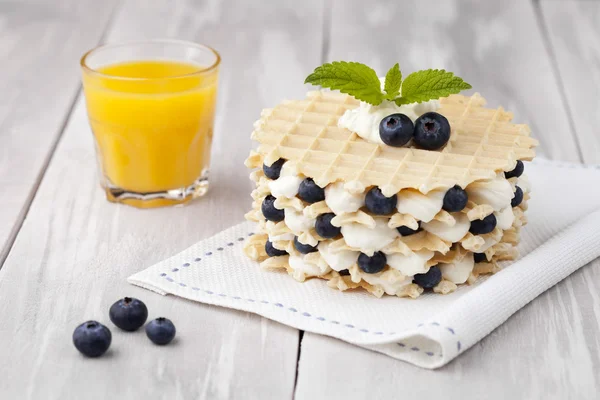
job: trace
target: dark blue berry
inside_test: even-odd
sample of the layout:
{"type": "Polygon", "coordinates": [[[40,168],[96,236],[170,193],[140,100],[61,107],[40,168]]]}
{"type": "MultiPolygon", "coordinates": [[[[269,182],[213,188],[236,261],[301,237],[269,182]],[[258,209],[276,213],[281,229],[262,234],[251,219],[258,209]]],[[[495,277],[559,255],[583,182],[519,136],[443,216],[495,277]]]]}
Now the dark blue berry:
{"type": "Polygon", "coordinates": [[[376,252],[370,257],[363,253],[360,254],[358,258],[358,265],[361,270],[366,273],[372,274],[373,273],[377,273],[381,271],[385,268],[387,260],[385,254],[381,252],[376,252]]]}
{"type": "Polygon", "coordinates": [[[438,266],[431,266],[427,273],[419,274],[414,275],[413,282],[425,289],[432,289],[442,280],[442,275],[441,271],[438,266]]]}
{"type": "Polygon", "coordinates": [[[394,212],[397,205],[397,195],[394,194],[393,196],[389,197],[384,196],[379,188],[374,187],[366,194],[365,201],[365,205],[367,209],[376,215],[386,215],[390,214],[394,212]]]}
{"type": "Polygon", "coordinates": [[[147,324],[145,329],[147,337],[154,343],[158,345],[165,345],[171,342],[175,336],[176,332],[176,329],[173,322],[166,318],[160,317],[152,321],[147,324]]]}
{"type": "Polygon", "coordinates": [[[284,220],[285,215],[284,210],[280,210],[275,207],[274,202],[277,199],[273,196],[268,194],[265,198],[262,204],[261,209],[263,215],[267,220],[275,222],[279,222],[284,220]]]}
{"type": "Polygon", "coordinates": [[[464,209],[467,204],[468,200],[468,196],[466,191],[456,184],[455,186],[449,189],[444,196],[443,203],[443,209],[448,212],[458,212],[464,209]]]}
{"type": "Polygon", "coordinates": [[[414,129],[414,125],[411,119],[407,115],[399,113],[389,115],[382,119],[379,126],[379,134],[382,141],[389,146],[397,147],[401,147],[409,142],[413,135],[414,129]]]}
{"type": "Polygon", "coordinates": [[[320,187],[314,182],[312,178],[305,178],[299,185],[298,193],[298,197],[303,200],[309,203],[314,203],[325,200],[325,194],[324,189],[320,187]]]}
{"type": "Polygon", "coordinates": [[[491,214],[481,220],[482,219],[471,221],[469,232],[476,235],[479,234],[486,234],[491,232],[495,229],[497,222],[496,218],[494,214],[491,214]]]}
{"type": "Polygon", "coordinates": [[[263,171],[267,177],[267,178],[272,179],[278,179],[281,172],[281,168],[285,162],[286,161],[282,158],[279,159],[269,166],[263,164],[263,171]]]}
{"type": "Polygon", "coordinates": [[[522,203],[524,194],[522,190],[519,186],[516,186],[516,188],[513,199],[511,201],[511,205],[512,207],[516,207],[520,205],[522,203]]]}
{"type": "Polygon", "coordinates": [[[265,250],[268,256],[270,257],[283,256],[288,254],[285,250],[280,250],[273,247],[272,242],[268,241],[267,241],[265,245],[265,250]]]}
{"type": "Polygon", "coordinates": [[[116,302],[110,307],[109,314],[110,320],[118,327],[126,331],[134,331],[143,326],[147,319],[148,315],[148,310],[145,304],[141,301],[134,298],[126,297],[116,302]]]}
{"type": "Polygon", "coordinates": [[[349,276],[350,274],[349,270],[348,269],[344,269],[344,270],[339,271],[339,275],[342,276],[349,276]]]}
{"type": "Polygon", "coordinates": [[[326,213],[318,216],[316,220],[315,227],[317,234],[324,238],[333,238],[337,236],[341,233],[341,228],[332,225],[331,220],[335,217],[335,213],[326,213]]]}
{"type": "Polygon", "coordinates": [[[413,140],[418,147],[427,150],[437,150],[444,146],[449,140],[451,131],[449,121],[442,115],[435,112],[429,112],[422,115],[415,121],[414,136],[413,140]]]}
{"type": "Polygon", "coordinates": [[[99,357],[107,351],[111,344],[112,336],[110,330],[105,326],[95,321],[87,321],[76,328],[73,334],[73,342],[76,348],[84,355],[90,357],[99,357]]]}
{"type": "Polygon", "coordinates": [[[301,253],[302,254],[307,254],[312,253],[318,251],[317,246],[310,246],[310,245],[299,242],[298,237],[294,237],[294,245],[297,251],[301,253]]]}
{"type": "Polygon", "coordinates": [[[514,169],[505,173],[505,178],[508,179],[514,177],[519,177],[523,174],[524,170],[524,165],[522,161],[518,160],[516,165],[514,169]]]}
{"type": "Polygon", "coordinates": [[[397,227],[397,231],[399,232],[401,236],[409,236],[419,232],[422,230],[421,225],[421,221],[419,221],[418,224],[418,228],[415,230],[412,229],[406,226],[403,226],[397,227]]]}
{"type": "Polygon", "coordinates": [[[485,253],[473,253],[474,261],[476,263],[484,262],[487,261],[487,257],[486,257],[485,253]]]}

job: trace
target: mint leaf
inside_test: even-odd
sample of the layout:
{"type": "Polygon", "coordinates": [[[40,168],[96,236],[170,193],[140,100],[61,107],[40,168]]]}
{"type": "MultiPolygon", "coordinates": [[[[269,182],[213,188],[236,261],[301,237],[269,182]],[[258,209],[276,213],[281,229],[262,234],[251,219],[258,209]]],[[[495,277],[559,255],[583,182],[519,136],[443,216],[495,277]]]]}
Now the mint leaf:
{"type": "Polygon", "coordinates": [[[400,93],[400,88],[402,80],[402,76],[398,62],[386,73],[384,89],[386,93],[385,98],[388,100],[394,100],[400,93]]]}
{"type": "Polygon", "coordinates": [[[375,71],[371,68],[361,63],[338,61],[324,64],[316,68],[313,73],[306,78],[305,83],[317,85],[351,95],[357,99],[373,105],[380,105],[384,98],[384,95],[381,90],[381,84],[375,71]]]}
{"type": "Polygon", "coordinates": [[[450,72],[443,70],[429,69],[412,73],[407,77],[402,84],[402,90],[401,97],[395,99],[395,104],[400,105],[417,102],[418,103],[454,94],[466,89],[470,89],[471,85],[463,81],[463,79],[454,75],[450,72]]]}

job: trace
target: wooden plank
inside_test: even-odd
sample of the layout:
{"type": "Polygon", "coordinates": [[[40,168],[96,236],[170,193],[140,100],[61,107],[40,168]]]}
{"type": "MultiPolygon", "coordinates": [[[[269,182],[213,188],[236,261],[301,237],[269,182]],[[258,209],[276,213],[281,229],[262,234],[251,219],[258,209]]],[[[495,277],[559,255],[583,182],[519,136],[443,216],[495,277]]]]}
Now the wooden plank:
{"type": "MultiPolygon", "coordinates": [[[[295,399],[348,398],[451,398],[474,399],[537,398],[595,398],[600,388],[599,322],[600,318],[599,282],[600,262],[595,262],[579,271],[535,300],[474,347],[440,370],[429,371],[332,339],[308,333],[303,336],[295,399]]],[[[421,68],[444,67],[465,78],[494,105],[502,105],[515,112],[515,120],[529,123],[542,144],[540,154],[559,159],[579,160],[578,151],[552,70],[550,59],[544,48],[532,5],[524,1],[488,2],[474,6],[469,2],[440,2],[417,0],[399,3],[390,1],[368,4],[357,1],[334,1],[329,60],[352,59],[365,62],[382,72],[398,61],[407,73],[421,68]]]]}
{"type": "MultiPolygon", "coordinates": [[[[539,3],[542,13],[544,26],[547,32],[550,45],[557,67],[573,125],[581,146],[584,161],[590,163],[600,163],[600,28],[600,1],[543,1],[539,3]]],[[[555,139],[561,141],[560,134],[555,139]]]]}
{"type": "Polygon", "coordinates": [[[127,276],[173,254],[241,220],[250,205],[250,183],[243,162],[250,149],[250,130],[261,109],[289,96],[303,96],[302,78],[320,59],[322,8],[321,1],[307,0],[300,9],[290,0],[270,4],[268,9],[255,2],[233,1],[211,2],[134,0],[126,2],[115,18],[108,42],[156,37],[175,37],[211,44],[222,52],[223,60],[213,160],[212,189],[204,199],[184,208],[139,210],[105,202],[97,181],[92,140],[81,98],[78,104],[0,276],[0,343],[0,392],[7,398],[207,398],[283,399],[292,397],[297,359],[298,331],[250,314],[192,303],[178,298],[165,298],[125,283],[127,276]],[[167,316],[177,324],[178,342],[163,348],[151,345],[142,332],[126,334],[113,328],[113,347],[108,357],[96,360],[83,359],[71,345],[71,335],[75,325],[92,317],[107,323],[110,303],[127,294],[147,301],[152,317],[167,316]]]}
{"type": "Polygon", "coordinates": [[[57,1],[22,1],[0,2],[0,124],[0,217],[0,269],[24,218],[62,129],[78,90],[80,79],[78,60],[83,52],[98,43],[117,0],[100,1],[88,0],[61,0],[57,1]]]}

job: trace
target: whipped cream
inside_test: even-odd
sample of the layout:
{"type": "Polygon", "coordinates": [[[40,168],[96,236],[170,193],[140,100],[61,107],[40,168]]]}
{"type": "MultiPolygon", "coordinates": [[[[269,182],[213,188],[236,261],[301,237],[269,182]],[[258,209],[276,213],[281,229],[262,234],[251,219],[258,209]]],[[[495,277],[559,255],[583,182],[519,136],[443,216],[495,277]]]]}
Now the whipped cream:
{"type": "Polygon", "coordinates": [[[403,190],[398,193],[398,199],[397,208],[400,213],[404,214],[408,214],[419,220],[426,222],[430,222],[442,208],[445,192],[441,191],[434,191],[430,192],[426,195],[414,190],[403,190]]]}
{"type": "Polygon", "coordinates": [[[401,272],[404,276],[411,277],[417,274],[426,273],[429,269],[426,265],[429,260],[434,257],[434,252],[427,250],[419,250],[421,251],[413,252],[407,256],[400,253],[397,253],[386,255],[387,261],[387,265],[401,272]]]}
{"type": "Polygon", "coordinates": [[[285,217],[284,218],[285,224],[289,229],[297,235],[299,235],[313,228],[315,224],[315,220],[307,217],[301,212],[295,210],[291,208],[284,208],[285,217]]]}
{"type": "Polygon", "coordinates": [[[440,239],[454,243],[459,241],[466,235],[470,228],[470,222],[466,214],[458,212],[452,214],[456,222],[451,226],[446,223],[436,220],[432,220],[421,225],[423,229],[439,237],[440,239]]]}
{"type": "Polygon", "coordinates": [[[452,263],[441,263],[437,265],[440,269],[444,278],[456,284],[461,284],[466,282],[470,275],[473,269],[474,265],[474,259],[470,254],[468,254],[460,260],[456,260],[452,263]]]}
{"type": "Polygon", "coordinates": [[[509,206],[493,214],[496,216],[497,223],[497,227],[503,230],[506,230],[511,228],[514,221],[514,214],[512,209],[513,208],[509,206]]]}
{"type": "Polygon", "coordinates": [[[514,196],[514,191],[509,181],[502,175],[490,180],[476,181],[467,186],[466,190],[470,201],[472,201],[478,205],[487,204],[491,206],[495,211],[499,211],[510,205],[511,201],[514,196]]]}
{"type": "Polygon", "coordinates": [[[360,253],[358,252],[347,250],[341,250],[336,252],[332,252],[330,248],[330,242],[319,242],[318,249],[319,252],[322,257],[332,269],[339,272],[340,271],[348,269],[357,263],[358,258],[360,253]]]}
{"type": "Polygon", "coordinates": [[[384,144],[379,135],[379,126],[382,119],[389,115],[397,113],[405,114],[414,122],[418,117],[427,112],[439,110],[440,106],[439,101],[432,100],[428,102],[407,104],[407,105],[397,106],[394,102],[384,101],[379,106],[374,106],[365,102],[361,102],[358,108],[348,110],[338,119],[338,127],[347,129],[370,142],[380,144],[384,144]]]}
{"type": "Polygon", "coordinates": [[[304,281],[308,277],[319,276],[323,275],[327,273],[331,270],[324,262],[319,265],[306,261],[303,256],[298,256],[290,255],[288,262],[290,267],[293,271],[293,276],[296,280],[300,281],[304,281]]]}
{"type": "Polygon", "coordinates": [[[380,250],[394,241],[398,234],[397,230],[389,227],[387,218],[375,218],[375,227],[371,228],[362,224],[356,223],[350,223],[341,227],[341,232],[347,245],[357,249],[371,257],[375,252],[380,250]]]}
{"type": "Polygon", "coordinates": [[[359,275],[363,280],[372,285],[381,287],[387,295],[395,295],[399,293],[402,288],[412,283],[412,277],[405,277],[397,271],[393,269],[388,269],[388,270],[374,274],[360,273],[359,275]]]}
{"type": "Polygon", "coordinates": [[[364,205],[364,194],[360,193],[356,194],[351,193],[344,188],[344,182],[336,182],[328,185],[325,189],[325,201],[328,207],[337,215],[356,212],[364,205]]]}
{"type": "Polygon", "coordinates": [[[274,235],[269,234],[268,237],[269,237],[269,241],[272,243],[279,241],[290,241],[294,240],[295,236],[293,233],[282,233],[284,234],[274,235]]]}
{"type": "Polygon", "coordinates": [[[269,181],[268,185],[272,195],[277,198],[282,197],[289,198],[293,198],[297,195],[299,186],[303,179],[299,177],[295,163],[287,160],[282,167],[279,178],[273,181],[269,181]]]}

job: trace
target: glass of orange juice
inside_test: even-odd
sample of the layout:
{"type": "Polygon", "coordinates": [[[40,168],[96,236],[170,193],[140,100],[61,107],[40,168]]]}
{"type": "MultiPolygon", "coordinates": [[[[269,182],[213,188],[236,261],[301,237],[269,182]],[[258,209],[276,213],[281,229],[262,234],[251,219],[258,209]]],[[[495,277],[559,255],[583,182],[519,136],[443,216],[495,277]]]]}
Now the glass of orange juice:
{"type": "Polygon", "coordinates": [[[101,46],[86,53],[81,60],[83,85],[88,115],[94,136],[102,186],[109,201],[145,208],[184,204],[193,199],[204,195],[208,188],[208,172],[213,131],[220,56],[215,50],[199,44],[173,40],[157,40],[145,42],[101,46]]]}

